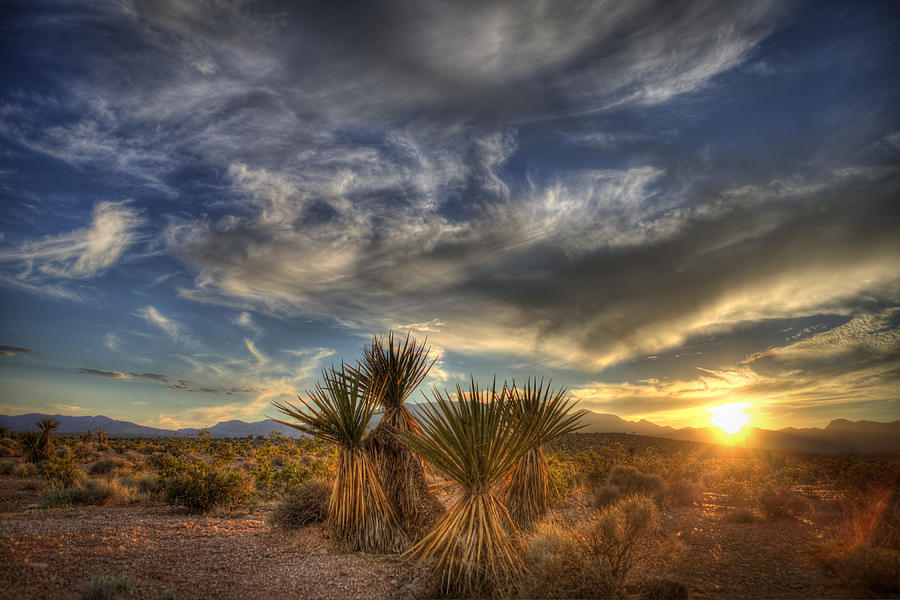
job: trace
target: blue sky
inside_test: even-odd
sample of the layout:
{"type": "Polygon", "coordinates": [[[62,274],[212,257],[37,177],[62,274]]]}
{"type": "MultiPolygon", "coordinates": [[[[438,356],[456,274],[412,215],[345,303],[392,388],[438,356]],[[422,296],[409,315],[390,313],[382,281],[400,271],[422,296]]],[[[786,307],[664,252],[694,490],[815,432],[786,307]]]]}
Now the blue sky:
{"type": "Polygon", "coordinates": [[[428,340],[440,357],[427,385],[450,386],[460,379],[551,377],[593,410],[678,426],[706,424],[710,405],[745,401],[759,426],[821,426],[833,418],[895,420],[900,412],[900,10],[895,2],[415,2],[357,3],[119,1],[90,3],[28,2],[10,3],[0,24],[0,307],[0,413],[104,414],[158,427],[205,426],[231,417],[254,421],[313,384],[321,367],[357,359],[371,335],[405,331],[428,340]]]}

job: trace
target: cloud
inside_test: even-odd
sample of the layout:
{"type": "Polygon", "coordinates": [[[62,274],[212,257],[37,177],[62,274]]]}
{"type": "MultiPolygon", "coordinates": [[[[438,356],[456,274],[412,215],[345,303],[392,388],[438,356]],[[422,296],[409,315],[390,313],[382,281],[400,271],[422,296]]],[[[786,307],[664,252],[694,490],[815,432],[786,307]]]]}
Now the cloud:
{"type": "Polygon", "coordinates": [[[113,352],[117,352],[120,348],[121,340],[119,336],[116,332],[108,332],[103,339],[103,345],[113,352]]]}
{"type": "Polygon", "coordinates": [[[70,279],[85,279],[99,276],[118,261],[127,248],[138,240],[137,230],[141,222],[138,210],[134,208],[131,202],[105,202],[97,202],[93,207],[90,226],[55,236],[47,236],[39,240],[27,240],[12,248],[0,250],[0,262],[7,270],[14,265],[20,267],[16,275],[3,275],[4,282],[32,292],[53,296],[74,297],[78,296],[47,280],[70,279]]]}
{"type": "Polygon", "coordinates": [[[168,383],[168,377],[164,375],[160,374],[152,373],[129,373],[130,376],[134,377],[150,379],[157,382],[162,383],[168,383]]]}
{"type": "Polygon", "coordinates": [[[152,305],[147,305],[137,310],[135,314],[161,330],[167,336],[174,341],[183,344],[191,344],[192,340],[190,336],[190,332],[186,326],[173,319],[167,317],[162,314],[152,305]]]}
{"type": "Polygon", "coordinates": [[[19,347],[6,345],[2,345],[0,348],[0,356],[13,356],[17,355],[32,356],[40,356],[40,353],[30,349],[26,348],[19,347]]]}
{"type": "Polygon", "coordinates": [[[244,342],[248,350],[257,360],[260,365],[264,364],[268,362],[268,358],[261,352],[256,347],[252,340],[245,338],[244,342]]]}
{"type": "Polygon", "coordinates": [[[99,376],[121,380],[130,380],[132,375],[117,371],[107,371],[90,368],[79,368],[78,371],[83,374],[99,376]]]}

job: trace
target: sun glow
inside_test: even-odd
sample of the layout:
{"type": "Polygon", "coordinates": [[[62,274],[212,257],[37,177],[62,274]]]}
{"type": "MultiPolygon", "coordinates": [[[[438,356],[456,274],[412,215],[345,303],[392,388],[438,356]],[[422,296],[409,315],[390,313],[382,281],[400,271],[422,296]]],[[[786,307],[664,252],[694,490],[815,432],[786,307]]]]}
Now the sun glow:
{"type": "Polygon", "coordinates": [[[711,420],[713,424],[729,434],[737,433],[744,426],[749,424],[750,418],[744,411],[750,404],[739,402],[716,406],[709,409],[708,412],[711,413],[711,420]]]}

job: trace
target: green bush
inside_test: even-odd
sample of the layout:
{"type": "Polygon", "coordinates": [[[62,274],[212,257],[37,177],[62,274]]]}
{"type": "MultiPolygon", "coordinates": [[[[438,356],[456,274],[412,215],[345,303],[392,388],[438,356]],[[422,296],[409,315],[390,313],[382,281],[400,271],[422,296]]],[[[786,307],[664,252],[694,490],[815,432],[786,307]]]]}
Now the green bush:
{"type": "Polygon", "coordinates": [[[232,510],[249,500],[254,491],[253,484],[248,475],[240,471],[223,471],[209,468],[168,477],[161,480],[165,501],[170,504],[183,506],[192,512],[207,512],[219,506],[232,510]]]}
{"type": "Polygon", "coordinates": [[[62,458],[58,456],[53,456],[38,464],[38,468],[44,480],[50,485],[54,487],[69,487],[73,485],[83,477],[83,473],[77,468],[74,456],[62,458]]]}
{"type": "Polygon", "coordinates": [[[327,516],[328,506],[333,486],[327,482],[319,480],[309,480],[291,489],[285,496],[281,503],[277,505],[270,518],[272,524],[287,530],[295,529],[310,523],[323,522],[327,516]]]}

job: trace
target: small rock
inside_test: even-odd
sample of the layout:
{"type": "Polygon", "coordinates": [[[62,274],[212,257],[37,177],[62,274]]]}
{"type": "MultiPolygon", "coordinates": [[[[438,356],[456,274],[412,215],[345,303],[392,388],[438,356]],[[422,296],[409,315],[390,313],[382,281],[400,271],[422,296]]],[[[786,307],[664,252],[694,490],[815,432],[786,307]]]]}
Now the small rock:
{"type": "Polygon", "coordinates": [[[45,569],[49,567],[48,563],[38,562],[29,562],[28,565],[29,566],[36,569],[45,569]]]}

